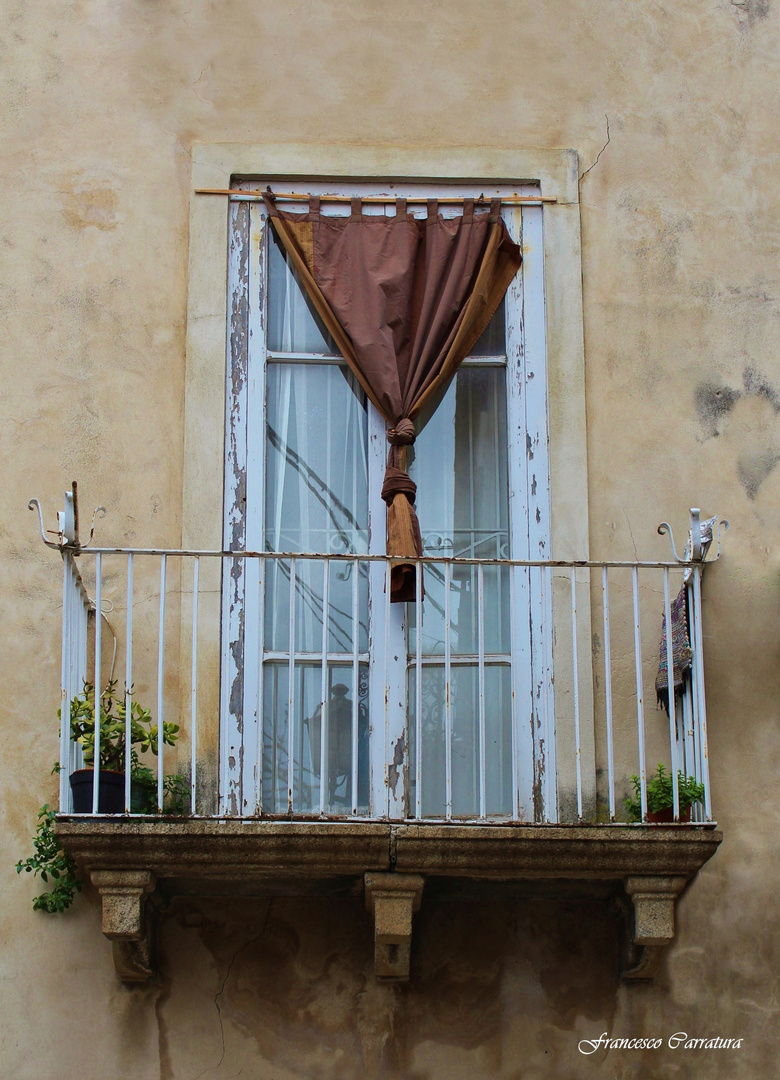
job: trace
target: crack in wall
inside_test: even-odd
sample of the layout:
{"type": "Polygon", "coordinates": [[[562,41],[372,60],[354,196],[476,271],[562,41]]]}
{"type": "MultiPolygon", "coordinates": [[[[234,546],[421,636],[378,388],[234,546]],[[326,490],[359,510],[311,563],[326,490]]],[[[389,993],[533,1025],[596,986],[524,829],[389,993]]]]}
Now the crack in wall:
{"type": "MultiPolygon", "coordinates": [[[[221,1052],[218,1062],[213,1066],[207,1068],[200,1072],[193,1080],[200,1080],[203,1076],[220,1068],[224,1060],[226,1051],[224,1025],[221,1005],[219,999],[223,996],[230,978],[234,965],[239,956],[264,936],[266,932],[273,903],[273,897],[268,902],[268,906],[265,919],[260,933],[256,935],[237,949],[230,959],[225,977],[214,998],[214,1003],[217,1010],[220,1028],[221,1052]]],[[[233,1076],[238,1076],[242,1070],[233,1076]]]]}
{"type": "Polygon", "coordinates": [[[605,114],[606,128],[606,140],[592,165],[581,174],[579,180],[580,184],[584,178],[598,163],[603,153],[611,141],[610,134],[609,119],[607,114],[605,114]]]}

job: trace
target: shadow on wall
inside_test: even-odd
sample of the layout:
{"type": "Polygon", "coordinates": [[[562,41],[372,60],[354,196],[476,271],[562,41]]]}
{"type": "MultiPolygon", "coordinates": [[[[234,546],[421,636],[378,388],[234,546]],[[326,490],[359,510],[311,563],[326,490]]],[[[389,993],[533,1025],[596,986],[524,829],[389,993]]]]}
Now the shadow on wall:
{"type": "Polygon", "coordinates": [[[503,900],[492,902],[425,902],[415,922],[411,981],[407,984],[377,984],[373,972],[373,928],[361,897],[178,902],[160,929],[162,991],[157,1008],[164,1076],[231,1076],[239,1068],[264,1061],[290,1075],[327,1078],[429,1076],[421,1061],[434,1052],[453,1077],[475,1053],[485,1076],[518,1068],[530,1051],[531,1029],[537,1030],[535,1055],[544,1060],[556,1041],[572,1052],[577,1017],[609,1027],[615,1012],[618,987],[618,936],[616,922],[605,903],[596,901],[503,900]]]}
{"type": "MultiPolygon", "coordinates": [[[[752,366],[747,366],[743,373],[743,387],[738,389],[710,381],[701,382],[696,390],[695,401],[698,417],[704,433],[704,440],[720,436],[724,429],[727,419],[745,408],[745,403],[762,401],[770,406],[775,419],[780,411],[780,396],[771,383],[752,366]]],[[[780,422],[768,426],[761,425],[759,430],[751,432],[753,439],[747,439],[737,458],[737,476],[748,498],[754,501],[760,487],[780,461],[780,422]],[[758,438],[760,445],[749,445],[758,438]]]]}

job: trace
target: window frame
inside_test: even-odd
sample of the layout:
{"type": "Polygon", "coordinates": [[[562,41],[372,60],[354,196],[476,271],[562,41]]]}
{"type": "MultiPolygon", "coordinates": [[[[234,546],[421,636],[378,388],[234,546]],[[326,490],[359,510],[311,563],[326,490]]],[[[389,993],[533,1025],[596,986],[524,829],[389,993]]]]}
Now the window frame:
{"type": "MultiPolygon", "coordinates": [[[[231,275],[233,310],[246,308],[249,337],[244,378],[236,380],[236,366],[243,362],[231,340],[225,498],[225,547],[238,544],[248,550],[264,550],[266,375],[268,363],[334,363],[332,354],[278,353],[267,348],[268,220],[264,205],[233,203],[235,247],[231,275]]],[[[534,357],[534,347],[544,343],[543,269],[532,262],[530,269],[522,267],[506,294],[505,355],[473,359],[474,365],[499,363],[506,371],[507,442],[511,557],[529,559],[531,551],[549,548],[549,469],[546,462],[547,434],[546,382],[543,346],[534,357]],[[535,380],[528,378],[528,355],[533,356],[535,380]]],[[[256,562],[241,567],[226,591],[223,673],[222,720],[224,769],[222,791],[237,790],[245,813],[260,813],[263,751],[262,698],[262,611],[257,608],[256,562]]],[[[392,605],[387,619],[370,616],[369,702],[385,701],[384,740],[373,738],[370,748],[370,817],[402,819],[410,815],[406,770],[401,769],[401,782],[391,786],[387,780],[388,762],[400,756],[408,760],[408,661],[405,605],[392,605]],[[385,693],[386,668],[379,657],[403,656],[389,671],[389,693],[385,693]]],[[[534,753],[531,716],[531,671],[534,658],[518,645],[525,637],[518,613],[510,649],[513,699],[528,702],[528,723],[512,725],[517,734],[512,749],[513,815],[531,818],[534,753]]],[[[386,457],[385,422],[369,401],[369,554],[383,554],[385,510],[379,491],[386,457]]],[[[410,198],[480,196],[471,185],[354,183],[332,184],[297,182],[294,189],[313,194],[337,193],[346,197],[385,194],[410,198]]],[[[507,207],[502,212],[513,239],[541,252],[541,207],[507,207]]],[[[495,185],[486,194],[486,198],[516,194],[532,197],[539,192],[532,185],[495,185]]],[[[370,564],[370,596],[381,596],[384,585],[382,564],[370,564]]],[[[526,574],[514,569],[512,583],[517,600],[534,587],[526,574]]],[[[515,604],[517,613],[531,605],[539,622],[543,617],[544,598],[539,595],[515,604]]],[[[264,178],[244,184],[254,190],[266,186],[264,178]]],[[[426,208],[409,206],[422,216],[426,208]]]]}
{"type": "MultiPolygon", "coordinates": [[[[200,189],[227,190],[241,177],[268,177],[278,190],[311,179],[331,183],[347,176],[356,180],[380,177],[403,182],[421,179],[443,185],[464,180],[484,188],[506,177],[529,178],[505,183],[537,182],[543,195],[556,201],[544,207],[544,236],[538,247],[524,245],[526,264],[544,251],[543,296],[546,318],[546,340],[540,343],[548,360],[550,477],[555,495],[549,514],[550,548],[529,553],[536,558],[588,559],[588,520],[584,358],[577,152],[570,150],[472,148],[417,150],[378,147],[304,146],[290,143],[273,145],[195,144],[193,150],[190,214],[183,501],[183,544],[192,547],[214,547],[222,541],[221,523],[213,511],[224,490],[222,465],[225,440],[225,313],[228,309],[227,346],[248,339],[247,310],[230,304],[225,250],[235,260],[235,207],[247,205],[233,200],[227,213],[224,198],[200,195],[200,189]]],[[[543,821],[555,815],[555,772],[549,766],[556,720],[554,713],[543,720],[548,766],[545,778],[534,775],[534,819],[543,821]]],[[[592,729],[581,703],[583,783],[595,787],[592,729]]],[[[230,690],[221,683],[217,656],[211,686],[215,729],[218,698],[230,690]]],[[[589,614],[582,610],[582,640],[588,640],[589,614]]],[[[227,754],[223,745],[218,768],[223,773],[227,754]]],[[[221,793],[225,806],[230,795],[221,783],[221,793]]],[[[591,698],[586,685],[582,686],[583,703],[591,698]]],[[[555,699],[556,715],[566,704],[555,699]]]]}

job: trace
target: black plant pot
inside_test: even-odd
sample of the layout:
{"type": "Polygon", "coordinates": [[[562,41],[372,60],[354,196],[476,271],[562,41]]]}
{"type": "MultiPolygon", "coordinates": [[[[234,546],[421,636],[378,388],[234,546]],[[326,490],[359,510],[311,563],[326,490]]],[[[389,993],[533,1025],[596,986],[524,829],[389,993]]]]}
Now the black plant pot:
{"type": "MultiPolygon", "coordinates": [[[[669,823],[673,823],[673,807],[667,807],[659,811],[648,811],[647,816],[648,823],[657,823],[662,824],[669,823]]],[[[681,810],[680,808],[679,820],[682,824],[690,821],[691,813],[691,805],[681,810]]]]}
{"type": "Polygon", "coordinates": [[[131,804],[130,809],[132,814],[144,814],[148,815],[157,813],[157,791],[156,786],[150,787],[136,780],[132,780],[131,785],[131,804]]]}
{"type": "MultiPolygon", "coordinates": [[[[113,771],[101,770],[99,774],[98,814],[122,814],[125,809],[124,801],[125,781],[124,773],[113,771]]],[[[93,806],[94,769],[81,769],[72,773],[69,778],[73,797],[73,813],[91,813],[93,806]]]]}

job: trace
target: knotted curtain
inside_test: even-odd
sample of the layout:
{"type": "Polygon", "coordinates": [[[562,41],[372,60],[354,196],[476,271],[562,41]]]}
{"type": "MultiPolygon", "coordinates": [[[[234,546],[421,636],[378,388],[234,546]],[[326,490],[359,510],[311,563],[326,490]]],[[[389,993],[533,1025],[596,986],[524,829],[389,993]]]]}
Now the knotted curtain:
{"type": "Polygon", "coordinates": [[[424,408],[435,404],[490,322],[522,261],[520,247],[512,241],[500,216],[500,200],[493,200],[485,211],[465,199],[462,214],[446,219],[439,215],[437,200],[428,201],[426,218],[419,219],[408,213],[405,199],[397,199],[395,216],[363,215],[361,201],[353,198],[349,217],[321,215],[319,198],[311,197],[308,213],[281,212],[270,192],[263,196],[274,231],[286,252],[313,307],[371,401],[390,425],[387,435],[390,449],[381,496],[387,505],[387,554],[391,560],[391,602],[415,600],[415,559],[423,556],[422,542],[415,508],[416,486],[407,473],[406,446],[415,442],[415,420],[424,408]]]}

